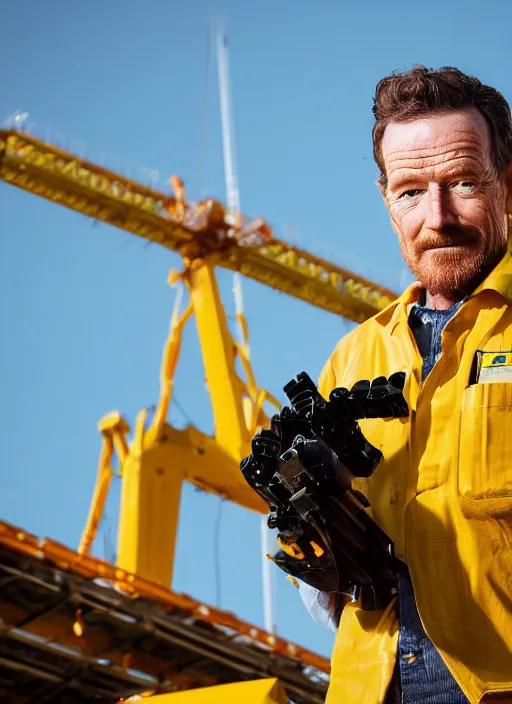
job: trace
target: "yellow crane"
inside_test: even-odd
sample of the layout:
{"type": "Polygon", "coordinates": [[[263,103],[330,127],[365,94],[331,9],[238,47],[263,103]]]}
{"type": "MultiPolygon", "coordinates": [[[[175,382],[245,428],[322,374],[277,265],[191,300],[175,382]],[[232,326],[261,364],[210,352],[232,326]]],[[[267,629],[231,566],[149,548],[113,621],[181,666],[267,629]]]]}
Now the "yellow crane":
{"type": "MultiPolygon", "coordinates": [[[[145,410],[138,413],[131,442],[127,441],[131,429],[118,411],[110,414],[99,422],[102,443],[97,480],[87,521],[77,553],[47,541],[43,546],[44,559],[83,578],[100,577],[109,581],[125,594],[141,596],[177,609],[177,595],[170,591],[182,484],[184,480],[253,511],[266,513],[266,506],[245,483],[239,470],[239,460],[250,452],[250,438],[267,420],[263,404],[280,405],[270,392],[257,386],[250,361],[247,323],[240,303],[236,310],[242,340],[233,339],[228,326],[215,275],[215,267],[226,268],[353,321],[360,323],[386,306],[396,295],[364,278],[273,237],[271,229],[261,217],[251,221],[236,213],[228,213],[220,202],[208,199],[193,205],[187,202],[182,181],[172,177],[173,195],[168,195],[117,174],[17,129],[0,130],[0,179],[14,186],[130,232],[182,255],[183,270],[170,272],[169,283],[179,289],[162,357],[159,400],[150,423],[145,410]],[[191,317],[195,317],[214,420],[214,436],[208,436],[192,426],[180,431],[166,423],[184,326],[191,317]],[[113,475],[112,462],[116,453],[122,478],[116,567],[102,563],[89,556],[113,475]],[[188,292],[188,300],[181,310],[182,291],[188,292]],[[237,372],[237,359],[244,375],[237,372]]],[[[324,671],[329,670],[325,659],[243,623],[207,606],[187,604],[198,619],[230,628],[284,656],[324,671]]],[[[4,523],[0,528],[0,544],[32,557],[42,547],[35,537],[28,537],[4,523]]],[[[167,679],[175,689],[203,686],[209,682],[189,681],[167,671],[167,679]]],[[[87,622],[87,609],[78,608],[73,626],[75,638],[80,638],[87,622]]],[[[59,642],[67,642],[62,631],[59,642]]]]}

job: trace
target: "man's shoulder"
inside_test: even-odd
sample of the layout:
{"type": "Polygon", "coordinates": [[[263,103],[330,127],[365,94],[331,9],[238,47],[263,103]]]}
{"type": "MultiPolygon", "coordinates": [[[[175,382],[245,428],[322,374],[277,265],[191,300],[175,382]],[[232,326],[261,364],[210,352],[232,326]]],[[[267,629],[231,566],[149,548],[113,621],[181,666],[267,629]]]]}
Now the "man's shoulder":
{"type": "Polygon", "coordinates": [[[362,344],[367,344],[370,338],[374,338],[383,339],[389,337],[391,325],[397,309],[401,302],[399,298],[381,311],[357,326],[339,340],[335,348],[333,353],[341,354],[352,351],[354,346],[362,344]]]}
{"type": "Polygon", "coordinates": [[[385,344],[389,337],[393,319],[396,309],[400,302],[395,301],[379,313],[360,324],[345,335],[339,340],[324,367],[319,382],[323,395],[328,395],[333,388],[350,384],[360,378],[371,378],[374,372],[375,354],[377,348],[385,344]]]}

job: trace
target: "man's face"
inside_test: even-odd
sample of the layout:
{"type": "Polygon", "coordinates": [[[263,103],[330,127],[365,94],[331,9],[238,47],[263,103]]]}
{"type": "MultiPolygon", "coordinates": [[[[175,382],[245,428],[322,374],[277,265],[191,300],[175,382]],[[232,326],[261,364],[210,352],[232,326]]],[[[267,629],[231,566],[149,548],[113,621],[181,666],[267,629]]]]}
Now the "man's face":
{"type": "Polygon", "coordinates": [[[402,254],[410,269],[430,294],[467,293],[490,271],[504,254],[507,242],[506,207],[508,193],[505,176],[498,176],[493,166],[487,123],[477,110],[468,109],[428,116],[405,123],[391,123],[386,127],[382,142],[382,151],[387,177],[387,187],[382,190],[393,228],[398,237],[402,254]]]}

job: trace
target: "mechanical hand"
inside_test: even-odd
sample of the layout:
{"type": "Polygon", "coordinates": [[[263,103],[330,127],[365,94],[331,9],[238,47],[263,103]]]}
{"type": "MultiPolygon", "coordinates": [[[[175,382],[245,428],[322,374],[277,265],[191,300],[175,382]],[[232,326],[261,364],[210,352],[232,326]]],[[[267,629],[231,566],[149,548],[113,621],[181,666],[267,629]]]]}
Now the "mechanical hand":
{"type": "Polygon", "coordinates": [[[393,554],[392,543],[365,511],[369,504],[363,495],[351,488],[351,480],[356,476],[369,476],[379,463],[382,453],[365,440],[356,420],[366,417],[396,417],[409,415],[402,392],[406,375],[396,374],[388,379],[381,377],[371,382],[360,382],[351,389],[334,389],[328,402],[321,397],[311,379],[304,372],[284,388],[292,406],[272,418],[271,429],[262,431],[252,441],[252,454],[242,462],[241,468],[245,478],[270,506],[269,528],[277,528],[279,549],[273,560],[284,570],[322,591],[337,592],[355,598],[361,593],[364,608],[375,608],[387,600],[399,565],[393,554]]]}

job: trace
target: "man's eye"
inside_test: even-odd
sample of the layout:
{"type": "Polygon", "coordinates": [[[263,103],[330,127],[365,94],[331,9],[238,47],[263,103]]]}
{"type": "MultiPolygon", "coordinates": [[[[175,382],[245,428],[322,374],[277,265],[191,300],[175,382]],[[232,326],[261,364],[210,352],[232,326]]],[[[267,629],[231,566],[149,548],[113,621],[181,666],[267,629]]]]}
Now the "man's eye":
{"type": "Polygon", "coordinates": [[[410,189],[405,191],[400,194],[399,199],[407,200],[408,199],[414,198],[421,194],[423,191],[420,189],[410,189]]]}
{"type": "Polygon", "coordinates": [[[475,186],[474,182],[467,180],[463,181],[460,181],[453,184],[452,189],[457,193],[463,195],[467,195],[473,193],[475,189],[475,186]]]}

